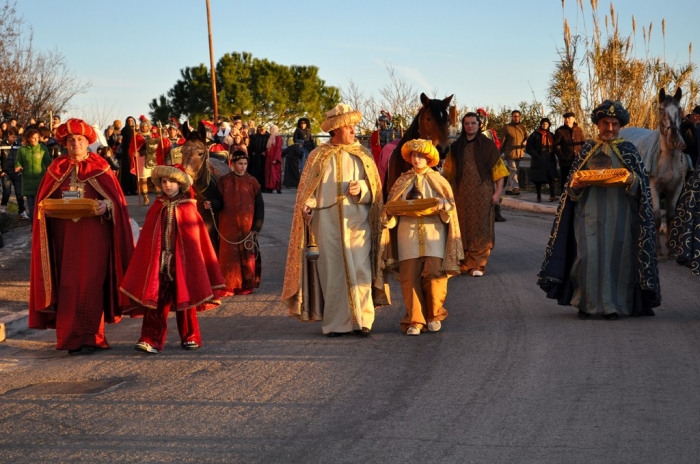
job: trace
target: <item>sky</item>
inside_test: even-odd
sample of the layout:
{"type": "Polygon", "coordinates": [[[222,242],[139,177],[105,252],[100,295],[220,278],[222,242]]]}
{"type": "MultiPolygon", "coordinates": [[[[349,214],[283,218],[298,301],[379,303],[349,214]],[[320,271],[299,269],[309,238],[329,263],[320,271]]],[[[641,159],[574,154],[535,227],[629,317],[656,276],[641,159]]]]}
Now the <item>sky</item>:
{"type": "MultiPolygon", "coordinates": [[[[326,84],[346,89],[351,81],[365,94],[380,98],[377,90],[389,84],[387,66],[393,67],[400,78],[430,97],[441,98],[453,94],[460,108],[482,106],[515,108],[520,101],[546,102],[546,91],[562,40],[563,18],[567,17],[573,34],[589,35],[592,28],[590,0],[585,0],[583,15],[574,0],[539,0],[496,0],[476,2],[471,0],[377,0],[343,2],[308,0],[286,1],[260,1],[210,0],[215,61],[228,52],[250,52],[255,58],[265,58],[283,65],[315,65],[326,84]]],[[[205,0],[17,0],[17,12],[32,29],[36,49],[60,51],[66,59],[68,67],[77,78],[92,83],[87,92],[73,99],[68,116],[93,117],[108,121],[148,113],[151,100],[165,94],[175,84],[183,68],[210,63],[205,0]]],[[[700,48],[697,20],[700,16],[700,2],[685,0],[614,0],[614,5],[622,33],[631,33],[632,15],[636,18],[639,48],[642,48],[641,26],[654,22],[651,55],[665,55],[670,64],[687,64],[689,42],[700,48]],[[666,19],[666,40],[661,38],[661,18],[666,19]]],[[[598,12],[601,19],[610,9],[610,2],[600,2],[598,12]]]]}

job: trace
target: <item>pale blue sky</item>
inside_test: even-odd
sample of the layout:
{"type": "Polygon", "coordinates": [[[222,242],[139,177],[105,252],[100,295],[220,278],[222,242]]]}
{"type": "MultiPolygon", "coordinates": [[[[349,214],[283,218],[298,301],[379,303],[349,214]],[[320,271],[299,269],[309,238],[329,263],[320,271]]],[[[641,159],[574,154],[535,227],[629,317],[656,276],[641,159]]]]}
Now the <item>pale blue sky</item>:
{"type": "MultiPolygon", "coordinates": [[[[351,78],[367,95],[389,83],[385,63],[391,64],[403,79],[430,96],[441,97],[454,93],[460,106],[513,106],[522,101],[546,101],[546,89],[562,39],[562,0],[499,0],[476,2],[471,0],[395,1],[255,1],[211,0],[215,60],[227,52],[242,51],[283,64],[316,65],[327,84],[346,88],[351,78]]],[[[75,74],[92,82],[91,90],[75,99],[70,114],[80,116],[111,111],[110,119],[148,113],[148,103],[174,86],[181,68],[209,62],[205,0],[60,0],[19,0],[17,7],[27,23],[33,26],[35,47],[42,49],[58,48],[75,74]]],[[[639,48],[642,43],[641,26],[654,22],[652,42],[654,54],[662,54],[661,17],[666,19],[666,58],[671,63],[688,63],[688,43],[700,47],[698,28],[700,2],[688,0],[668,0],[662,3],[651,0],[614,0],[622,32],[630,33],[632,14],[637,22],[639,48]]],[[[584,33],[584,21],[591,31],[590,3],[586,1],[586,14],[582,16],[573,0],[567,0],[565,12],[574,33],[584,33]]],[[[599,2],[600,19],[609,12],[610,2],[599,2]]]]}

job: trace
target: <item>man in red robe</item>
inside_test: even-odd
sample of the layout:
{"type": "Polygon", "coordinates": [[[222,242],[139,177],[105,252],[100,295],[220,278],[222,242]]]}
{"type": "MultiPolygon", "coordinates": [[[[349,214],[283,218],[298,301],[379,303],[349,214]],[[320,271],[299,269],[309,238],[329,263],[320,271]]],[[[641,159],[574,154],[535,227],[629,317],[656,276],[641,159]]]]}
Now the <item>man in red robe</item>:
{"type": "Polygon", "coordinates": [[[119,323],[123,309],[131,303],[118,289],[131,258],[134,246],[126,202],[118,181],[106,161],[98,155],[88,151],[88,146],[96,140],[97,135],[91,126],[79,119],[70,119],[56,129],[55,137],[60,144],[68,147],[68,154],[57,157],[49,167],[39,186],[36,201],[40,211],[34,218],[30,278],[29,327],[39,329],[56,328],[57,350],[68,350],[70,354],[92,354],[97,349],[109,348],[104,332],[104,323],[119,323]],[[96,200],[98,205],[95,215],[70,219],[61,219],[45,215],[41,203],[43,199],[84,198],[96,200]]]}

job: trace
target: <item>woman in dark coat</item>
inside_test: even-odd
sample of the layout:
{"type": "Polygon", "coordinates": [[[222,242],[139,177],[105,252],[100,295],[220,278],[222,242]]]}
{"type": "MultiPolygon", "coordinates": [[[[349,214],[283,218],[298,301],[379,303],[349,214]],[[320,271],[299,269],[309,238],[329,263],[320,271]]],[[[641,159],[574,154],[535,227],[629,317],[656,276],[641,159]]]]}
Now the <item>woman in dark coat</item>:
{"type": "Polygon", "coordinates": [[[126,120],[125,127],[121,130],[122,140],[119,151],[120,153],[119,163],[121,168],[119,173],[120,177],[119,181],[124,195],[135,195],[137,192],[137,179],[135,175],[131,173],[131,158],[129,155],[129,146],[132,142],[132,138],[136,129],[135,119],[130,115],[126,120]]]}
{"type": "Polygon", "coordinates": [[[285,164],[283,182],[283,186],[291,188],[297,188],[299,181],[301,172],[300,169],[300,162],[304,155],[304,152],[302,148],[303,144],[303,139],[296,139],[295,143],[283,150],[283,155],[285,159],[285,164]]]}
{"type": "Polygon", "coordinates": [[[306,117],[298,119],[297,126],[293,134],[293,140],[303,140],[302,148],[305,152],[300,164],[300,171],[303,171],[305,162],[310,152],[316,148],[315,142],[310,127],[310,121],[306,117]]]}
{"type": "Polygon", "coordinates": [[[553,134],[549,131],[550,123],[548,118],[543,118],[540,122],[539,128],[532,133],[527,140],[526,151],[531,157],[531,161],[529,173],[529,180],[535,184],[537,195],[537,201],[541,202],[541,190],[542,184],[549,183],[550,194],[549,201],[552,202],[556,200],[554,185],[557,178],[557,168],[554,150],[553,134]]]}

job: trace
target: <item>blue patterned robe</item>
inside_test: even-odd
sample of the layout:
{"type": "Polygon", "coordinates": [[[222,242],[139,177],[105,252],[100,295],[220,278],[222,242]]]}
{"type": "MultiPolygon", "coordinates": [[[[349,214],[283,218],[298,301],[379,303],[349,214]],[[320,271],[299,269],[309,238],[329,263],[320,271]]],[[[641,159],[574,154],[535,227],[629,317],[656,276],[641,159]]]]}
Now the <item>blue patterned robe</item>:
{"type": "Polygon", "coordinates": [[[700,166],[696,166],[694,171],[678,201],[676,213],[670,233],[669,244],[669,250],[674,250],[678,254],[677,262],[690,268],[693,275],[700,276],[700,166]]]}
{"type": "Polygon", "coordinates": [[[574,202],[570,188],[565,191],[556,215],[538,278],[538,284],[546,293],[548,298],[556,299],[560,305],[575,305],[585,312],[609,314],[616,311],[634,316],[654,315],[653,307],[657,307],[661,300],[656,251],[656,234],[648,179],[635,146],[618,138],[606,147],[588,140],[572,165],[571,173],[587,168],[583,164],[591,151],[602,149],[612,154],[614,167],[624,167],[634,173],[636,178],[629,193],[619,187],[586,187],[574,202]]]}

